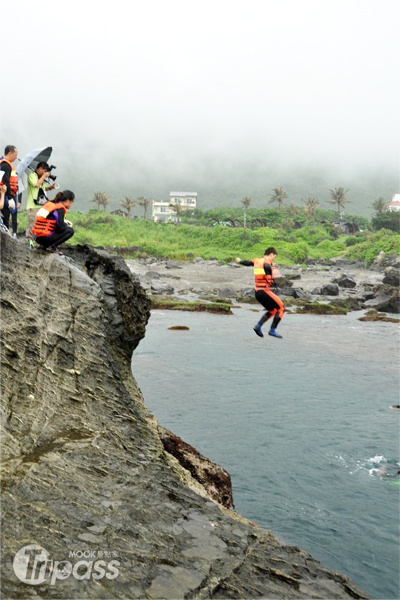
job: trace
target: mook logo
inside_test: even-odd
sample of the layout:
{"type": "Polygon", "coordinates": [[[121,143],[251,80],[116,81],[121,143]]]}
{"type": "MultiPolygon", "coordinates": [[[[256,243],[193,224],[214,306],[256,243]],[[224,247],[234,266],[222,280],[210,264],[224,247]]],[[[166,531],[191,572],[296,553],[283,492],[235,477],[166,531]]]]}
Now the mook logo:
{"type": "Polygon", "coordinates": [[[39,585],[45,582],[55,585],[57,581],[62,581],[71,576],[77,580],[91,579],[96,580],[100,580],[105,577],[110,580],[115,579],[119,574],[119,569],[120,563],[116,560],[112,560],[108,562],[104,560],[95,560],[106,553],[89,550],[70,553],[70,557],[82,559],[73,563],[68,560],[57,561],[50,558],[50,553],[44,548],[36,544],[31,544],[23,547],[16,554],[13,561],[13,570],[18,579],[24,583],[30,585],[39,585]],[[91,557],[91,561],[86,559],[91,557]]]}

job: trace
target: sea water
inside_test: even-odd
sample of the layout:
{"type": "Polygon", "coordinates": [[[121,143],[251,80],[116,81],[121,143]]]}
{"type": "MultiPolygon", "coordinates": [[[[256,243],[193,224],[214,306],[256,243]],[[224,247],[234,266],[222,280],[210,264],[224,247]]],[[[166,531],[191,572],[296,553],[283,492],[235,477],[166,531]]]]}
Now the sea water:
{"type": "Polygon", "coordinates": [[[392,323],[359,321],[360,313],[351,312],[346,316],[285,315],[278,329],[284,339],[268,337],[266,325],[264,338],[257,337],[251,328],[262,314],[243,304],[232,316],[176,311],[153,311],[143,340],[132,356],[132,371],[144,395],[145,404],[162,425],[178,435],[207,457],[223,466],[231,474],[236,510],[275,534],[281,540],[306,550],[328,567],[346,574],[373,598],[394,599],[399,597],[399,487],[379,471],[383,466],[389,475],[396,472],[399,459],[399,411],[390,407],[399,403],[399,325],[392,323]],[[188,326],[188,331],[167,329],[174,325],[188,326]]]}

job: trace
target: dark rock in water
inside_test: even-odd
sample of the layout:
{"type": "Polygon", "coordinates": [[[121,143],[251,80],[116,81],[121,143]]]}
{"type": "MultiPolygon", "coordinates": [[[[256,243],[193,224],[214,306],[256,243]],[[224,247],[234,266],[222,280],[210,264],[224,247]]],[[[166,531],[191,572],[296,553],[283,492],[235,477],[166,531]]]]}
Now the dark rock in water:
{"type": "Polygon", "coordinates": [[[364,316],[359,318],[358,320],[361,321],[374,322],[378,321],[383,322],[390,322],[399,323],[400,319],[389,317],[384,313],[379,313],[377,310],[373,309],[369,309],[364,316]]]}
{"type": "Polygon", "coordinates": [[[65,256],[27,250],[26,244],[1,233],[2,301],[1,389],[2,517],[1,593],[3,598],[123,599],[146,598],[366,598],[365,594],[346,577],[325,568],[307,553],[278,541],[273,535],[211,499],[205,486],[217,488],[214,469],[208,482],[206,463],[200,463],[201,471],[191,473],[163,448],[155,419],[147,410],[131,370],[131,353],[144,335],[151,304],[137,278],[128,271],[123,260],[86,247],[68,249],[65,256]],[[193,475],[204,478],[204,486],[193,475]]]}
{"type": "Polygon", "coordinates": [[[333,280],[333,283],[336,283],[339,287],[346,288],[355,288],[357,284],[355,280],[346,274],[342,274],[333,280]]]}
{"type": "Polygon", "coordinates": [[[339,295],[339,286],[335,283],[330,283],[324,284],[321,289],[320,292],[321,295],[335,296],[339,295]]]}

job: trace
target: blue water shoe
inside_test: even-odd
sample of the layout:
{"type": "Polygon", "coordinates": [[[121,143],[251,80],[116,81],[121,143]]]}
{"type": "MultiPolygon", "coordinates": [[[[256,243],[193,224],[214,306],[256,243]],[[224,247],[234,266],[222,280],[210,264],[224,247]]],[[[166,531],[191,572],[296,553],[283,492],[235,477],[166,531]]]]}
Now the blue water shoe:
{"type": "Polygon", "coordinates": [[[258,323],[252,328],[259,337],[264,337],[263,333],[262,332],[261,327],[259,323],[258,323]]]}
{"type": "Polygon", "coordinates": [[[282,339],[282,336],[277,333],[275,329],[271,328],[269,332],[269,335],[274,337],[282,339]]]}

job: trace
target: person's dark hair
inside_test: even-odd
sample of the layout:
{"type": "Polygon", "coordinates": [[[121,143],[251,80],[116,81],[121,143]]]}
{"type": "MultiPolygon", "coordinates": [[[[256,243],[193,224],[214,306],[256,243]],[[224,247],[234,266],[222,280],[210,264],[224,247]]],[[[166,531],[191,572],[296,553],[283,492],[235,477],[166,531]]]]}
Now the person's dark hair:
{"type": "Polygon", "coordinates": [[[12,145],[8,145],[5,147],[4,154],[5,155],[6,155],[10,153],[10,152],[14,152],[16,150],[16,146],[12,145]]]}
{"type": "Polygon", "coordinates": [[[47,162],[43,161],[42,161],[40,162],[39,162],[36,168],[36,169],[41,168],[45,169],[47,172],[50,168],[47,162]]]}
{"type": "Polygon", "coordinates": [[[58,192],[53,201],[54,202],[62,202],[65,200],[69,200],[74,201],[75,197],[75,195],[72,191],[68,190],[65,190],[61,192],[58,192]]]}
{"type": "Polygon", "coordinates": [[[273,254],[277,255],[277,252],[275,248],[274,247],[270,247],[265,250],[264,255],[266,256],[273,253],[273,254]]]}

